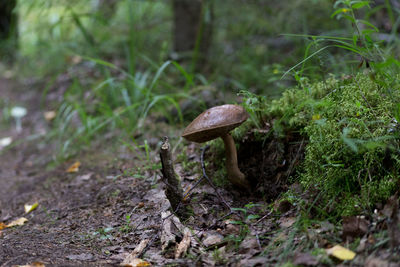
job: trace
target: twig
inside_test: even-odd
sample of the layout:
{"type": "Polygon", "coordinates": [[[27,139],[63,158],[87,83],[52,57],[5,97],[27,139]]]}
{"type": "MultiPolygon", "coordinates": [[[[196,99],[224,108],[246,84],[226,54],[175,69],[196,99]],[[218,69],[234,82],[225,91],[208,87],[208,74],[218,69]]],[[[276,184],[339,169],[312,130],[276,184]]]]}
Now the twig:
{"type": "Polygon", "coordinates": [[[195,184],[195,185],[191,187],[187,193],[185,194],[184,199],[186,199],[194,188],[205,178],[208,182],[211,187],[213,188],[221,202],[230,210],[231,210],[231,207],[230,206],[220,194],[215,186],[209,177],[207,176],[205,168],[204,157],[205,152],[209,147],[209,145],[206,146],[202,148],[201,159],[201,165],[202,169],[203,177],[198,180],[195,184]]]}
{"type": "Polygon", "coordinates": [[[176,176],[174,168],[170,149],[170,145],[168,141],[168,137],[164,137],[163,143],[162,143],[160,151],[160,157],[162,165],[163,182],[166,184],[166,188],[165,192],[167,197],[170,202],[172,209],[178,212],[181,204],[183,193],[180,181],[176,176]]]}
{"type": "Polygon", "coordinates": [[[260,242],[258,232],[256,235],[256,240],[259,247],[260,251],[262,251],[262,247],[260,242]]]}
{"type": "Polygon", "coordinates": [[[272,209],[271,211],[258,220],[255,224],[257,224],[272,214],[272,209]]]}

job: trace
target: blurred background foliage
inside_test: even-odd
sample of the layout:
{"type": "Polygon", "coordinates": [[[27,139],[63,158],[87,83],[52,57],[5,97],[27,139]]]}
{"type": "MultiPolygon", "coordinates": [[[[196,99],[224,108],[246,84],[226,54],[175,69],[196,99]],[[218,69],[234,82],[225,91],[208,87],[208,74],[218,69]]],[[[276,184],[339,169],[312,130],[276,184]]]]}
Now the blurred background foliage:
{"type": "MultiPolygon", "coordinates": [[[[13,14],[18,14],[18,49],[13,57],[14,74],[28,78],[42,89],[42,109],[58,109],[54,130],[52,136],[60,137],[61,151],[66,152],[70,143],[89,143],[93,136],[104,129],[122,129],[126,136],[134,139],[153,126],[145,121],[151,113],[157,120],[178,123],[189,120],[202,109],[215,104],[241,101],[236,94],[243,90],[270,98],[278,97],[286,89],[298,83],[304,76],[311,80],[323,80],[329,72],[339,76],[354,73],[362,60],[359,55],[334,47],[326,48],[327,42],[317,36],[351,37],[355,34],[352,22],[333,17],[334,4],[342,1],[322,0],[229,0],[220,1],[204,0],[107,0],[19,0],[13,14]],[[191,18],[200,17],[194,24],[195,34],[182,42],[178,35],[186,31],[191,18]],[[285,72],[300,62],[302,67],[285,72]],[[51,100],[59,101],[60,105],[51,107],[51,100]],[[186,15],[190,20],[177,22],[186,15]],[[315,52],[313,57],[303,60],[315,52]]],[[[380,32],[374,35],[378,44],[391,54],[398,55],[399,2],[394,0],[372,0],[368,9],[355,10],[357,17],[370,21],[379,27],[380,32]]]]}
{"type": "MultiPolygon", "coordinates": [[[[60,1],[34,0],[36,1],[19,1],[18,10],[20,21],[20,53],[24,69],[37,71],[39,76],[62,71],[73,62],[74,56],[83,56],[101,59],[120,66],[132,74],[161,66],[166,60],[171,59],[173,47],[173,13],[171,1],[149,0],[92,1],[84,0],[60,1]]],[[[325,35],[335,36],[348,34],[350,25],[329,17],[333,12],[332,1],[326,0],[269,1],[263,0],[251,1],[232,0],[219,1],[208,8],[213,11],[213,34],[208,65],[200,73],[196,83],[208,83],[217,82],[220,89],[227,89],[235,91],[242,89],[251,89],[263,94],[277,95],[292,82],[290,77],[281,80],[281,73],[301,60],[308,42],[307,38],[288,36],[284,34],[325,35]]],[[[310,63],[307,74],[315,76],[325,72],[343,70],[345,61],[333,51],[327,51],[316,60],[319,64],[310,63]]],[[[206,13],[203,19],[208,20],[206,13]]]]}

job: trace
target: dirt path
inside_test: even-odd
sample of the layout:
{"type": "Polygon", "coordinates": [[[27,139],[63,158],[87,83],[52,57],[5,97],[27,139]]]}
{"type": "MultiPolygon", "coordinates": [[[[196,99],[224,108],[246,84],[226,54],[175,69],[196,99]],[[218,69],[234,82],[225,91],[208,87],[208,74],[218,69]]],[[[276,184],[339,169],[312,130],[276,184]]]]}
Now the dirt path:
{"type": "MultiPolygon", "coordinates": [[[[150,167],[122,145],[108,144],[95,145],[61,164],[51,165],[55,151],[54,141],[47,139],[45,133],[51,130],[39,107],[40,94],[28,85],[23,85],[0,78],[0,112],[4,112],[4,108],[19,105],[27,108],[28,114],[23,120],[23,131],[17,134],[13,121],[0,120],[0,138],[11,137],[14,143],[0,151],[0,223],[6,224],[24,216],[28,221],[22,226],[10,227],[0,230],[0,267],[40,263],[46,266],[118,266],[132,253],[142,248],[133,256],[155,266],[169,264],[176,266],[271,266],[288,262],[310,266],[332,266],[341,262],[330,259],[323,251],[336,244],[345,244],[339,235],[346,232],[348,236],[360,238],[359,246],[352,245],[358,254],[353,261],[346,261],[343,265],[368,266],[399,266],[400,259],[390,246],[395,246],[399,229],[386,222],[384,209],[366,219],[354,216],[341,226],[327,221],[310,223],[308,219],[300,221],[299,208],[290,204],[287,200],[270,205],[260,199],[221,188],[217,188],[224,201],[235,209],[231,214],[214,190],[207,184],[202,184],[194,189],[192,194],[184,204],[192,206],[188,217],[182,224],[173,216],[167,216],[169,204],[165,196],[159,170],[150,167]],[[25,215],[23,205],[38,202],[38,208],[25,215]],[[78,172],[68,173],[67,168],[76,161],[82,162],[78,172]],[[361,229],[359,225],[360,220],[366,226],[361,229]],[[363,265],[369,261],[373,265],[363,265]]],[[[199,176],[200,170],[193,167],[185,169],[179,163],[175,168],[183,179],[183,184],[186,189],[199,176]]],[[[191,145],[187,150],[187,158],[199,161],[199,149],[191,145]]],[[[389,207],[390,215],[388,223],[397,217],[398,207],[394,201],[389,207]]],[[[151,166],[158,163],[157,151],[155,147],[151,157],[151,166]]],[[[200,166],[198,161],[192,166],[200,166]]],[[[1,113],[0,118],[6,117],[1,113]]]]}
{"type": "MultiPolygon", "coordinates": [[[[232,225],[227,231],[223,216],[228,212],[209,185],[202,185],[196,188],[190,200],[193,205],[193,215],[185,223],[194,233],[191,246],[187,253],[192,256],[181,259],[174,256],[175,247],[183,239],[182,232],[170,229],[166,232],[162,227],[167,224],[171,228],[173,217],[167,217],[165,223],[161,218],[161,213],[167,210],[169,204],[166,200],[158,171],[142,170],[138,172],[138,168],[141,164],[140,160],[122,148],[111,151],[105,147],[97,147],[78,155],[74,158],[54,168],[49,168],[54,152],[54,146],[43,135],[49,128],[38,105],[40,94],[28,88],[6,80],[0,80],[0,90],[4,103],[9,106],[19,105],[27,108],[28,114],[23,120],[23,132],[17,133],[12,121],[0,125],[0,138],[12,137],[14,143],[0,152],[0,222],[8,223],[21,217],[29,219],[24,225],[0,230],[0,266],[24,265],[39,262],[49,266],[118,266],[141,241],[149,242],[139,256],[156,266],[168,263],[184,266],[196,264],[204,265],[215,264],[213,250],[226,245],[222,235],[239,234],[241,228],[232,225]],[[68,166],[78,160],[82,163],[77,173],[66,173],[68,166]],[[40,203],[38,208],[28,214],[24,214],[24,204],[40,203]],[[211,238],[207,243],[212,249],[208,252],[196,240],[211,238]]],[[[221,189],[221,194],[233,207],[243,205],[238,202],[234,204],[231,194],[221,189]]],[[[193,182],[193,177],[184,180],[185,186],[193,182]]],[[[220,260],[230,259],[225,254],[220,260]]]]}
{"type": "Polygon", "coordinates": [[[143,198],[151,185],[145,179],[139,180],[120,176],[119,180],[112,179],[118,172],[114,166],[110,166],[109,161],[114,160],[114,155],[105,155],[100,151],[96,151],[96,156],[82,155],[82,166],[78,173],[65,173],[66,164],[49,171],[45,171],[53,153],[51,144],[46,144],[45,138],[35,137],[48,128],[41,112],[38,108],[38,95],[26,88],[25,91],[16,90],[16,84],[6,80],[0,80],[0,90],[3,101],[12,105],[20,105],[28,108],[28,113],[23,122],[23,132],[17,134],[12,123],[1,126],[0,138],[11,137],[15,143],[20,143],[0,153],[0,221],[6,223],[23,216],[29,220],[24,226],[3,229],[0,234],[0,266],[8,266],[37,262],[41,262],[48,266],[106,266],[120,263],[126,252],[130,251],[141,237],[141,233],[133,233],[129,231],[135,224],[139,230],[138,217],[145,216],[147,221],[151,221],[152,216],[159,217],[146,202],[148,210],[136,209],[134,218],[127,220],[126,215],[137,207],[138,203],[143,206],[143,198]],[[24,204],[38,202],[40,207],[28,214],[24,214],[24,204]],[[26,141],[33,138],[33,141],[26,141]]]}

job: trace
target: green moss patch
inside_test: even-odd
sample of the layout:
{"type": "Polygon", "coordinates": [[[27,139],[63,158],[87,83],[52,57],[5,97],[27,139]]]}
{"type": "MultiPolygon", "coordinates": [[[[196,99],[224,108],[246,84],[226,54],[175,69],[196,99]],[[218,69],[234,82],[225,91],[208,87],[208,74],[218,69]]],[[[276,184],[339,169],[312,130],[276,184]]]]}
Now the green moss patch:
{"type": "Polygon", "coordinates": [[[400,165],[399,158],[398,119],[400,98],[399,83],[393,85],[389,88],[381,86],[367,75],[359,74],[354,77],[339,79],[332,77],[323,82],[313,83],[304,82],[300,87],[286,91],[281,98],[270,102],[266,101],[261,101],[259,97],[246,95],[244,103],[255,123],[262,129],[268,127],[272,130],[261,138],[267,143],[273,140],[284,140],[295,133],[299,140],[304,139],[306,143],[304,153],[304,158],[292,177],[303,185],[308,192],[314,192],[311,205],[322,215],[347,215],[370,209],[375,204],[386,199],[398,189],[399,179],[397,175],[400,165]]]}

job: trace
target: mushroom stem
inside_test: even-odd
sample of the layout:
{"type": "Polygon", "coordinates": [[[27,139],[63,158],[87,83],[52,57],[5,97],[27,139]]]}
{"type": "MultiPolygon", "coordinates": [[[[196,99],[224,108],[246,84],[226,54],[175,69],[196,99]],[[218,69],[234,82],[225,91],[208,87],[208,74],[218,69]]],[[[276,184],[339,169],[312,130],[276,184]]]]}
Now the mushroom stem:
{"type": "Polygon", "coordinates": [[[224,142],[226,153],[226,168],[228,176],[228,178],[232,184],[239,187],[249,189],[250,187],[248,182],[246,179],[245,175],[239,170],[238,166],[237,153],[233,137],[228,133],[221,136],[224,142]]]}

